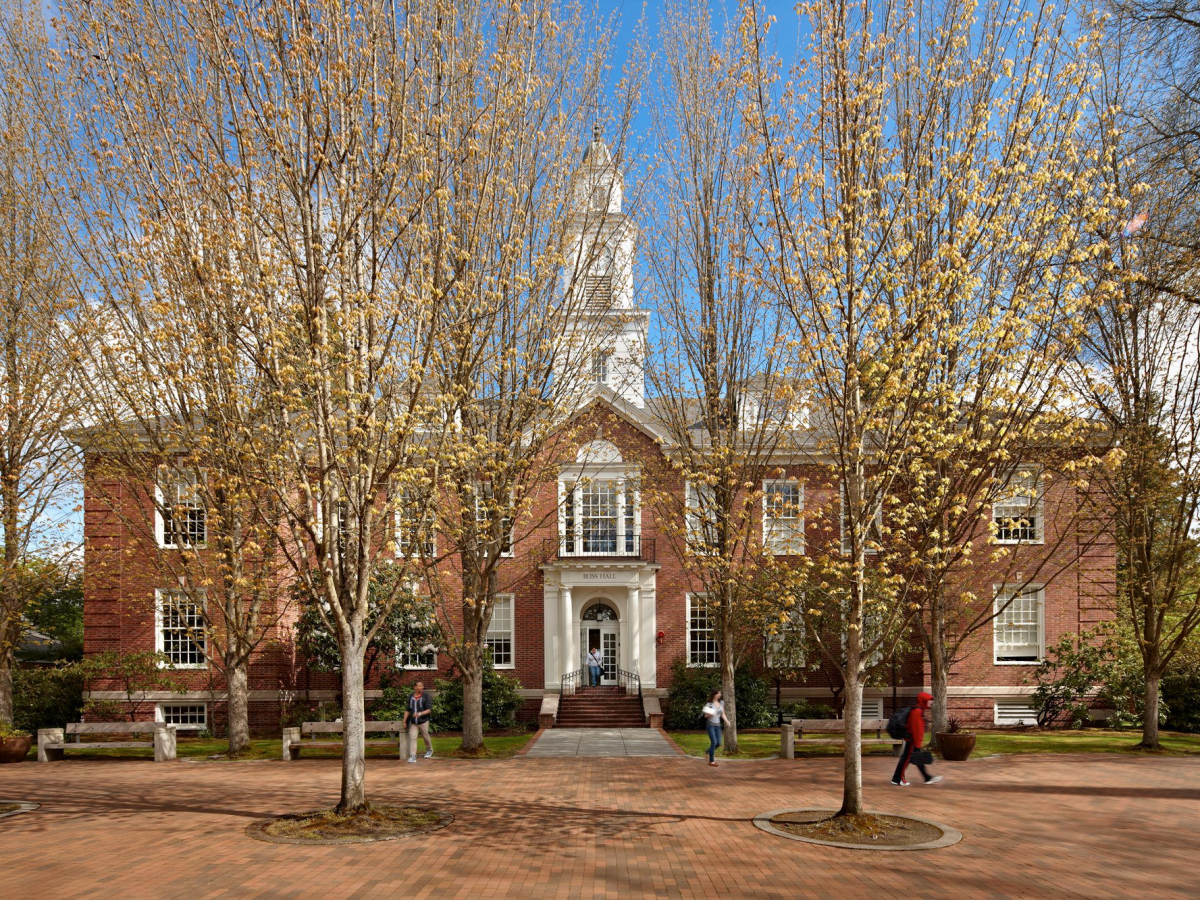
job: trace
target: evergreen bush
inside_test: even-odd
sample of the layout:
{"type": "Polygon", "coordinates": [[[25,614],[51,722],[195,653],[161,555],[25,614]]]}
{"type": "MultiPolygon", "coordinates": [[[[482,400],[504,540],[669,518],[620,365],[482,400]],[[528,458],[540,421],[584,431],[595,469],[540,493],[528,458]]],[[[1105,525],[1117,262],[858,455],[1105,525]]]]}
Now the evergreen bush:
{"type": "MultiPolygon", "coordinates": [[[[696,729],[702,727],[701,712],[711,693],[721,687],[721,671],[716,668],[689,668],[681,657],[672,664],[672,681],[668,694],[664,725],[671,729],[696,729]]],[[[735,671],[735,682],[737,713],[737,725],[739,729],[766,727],[774,724],[775,709],[770,700],[770,684],[757,676],[744,664],[735,671]]]]}

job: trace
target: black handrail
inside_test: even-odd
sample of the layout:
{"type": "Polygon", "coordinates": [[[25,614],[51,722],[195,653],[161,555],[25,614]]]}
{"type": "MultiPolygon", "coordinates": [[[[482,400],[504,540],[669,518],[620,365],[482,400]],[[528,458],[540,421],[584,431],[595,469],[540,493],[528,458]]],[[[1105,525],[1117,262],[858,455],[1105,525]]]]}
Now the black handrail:
{"type": "Polygon", "coordinates": [[[633,694],[635,689],[640,701],[642,698],[642,692],[640,678],[639,674],[617,668],[618,685],[628,694],[633,694]]]}
{"type": "Polygon", "coordinates": [[[573,695],[585,670],[581,669],[563,674],[560,684],[560,698],[573,695]]]}
{"type": "Polygon", "coordinates": [[[548,539],[543,541],[541,557],[546,561],[554,559],[625,559],[652,562],[656,562],[655,539],[643,539],[641,535],[633,535],[610,542],[597,540],[586,545],[583,538],[570,538],[548,539]]]}

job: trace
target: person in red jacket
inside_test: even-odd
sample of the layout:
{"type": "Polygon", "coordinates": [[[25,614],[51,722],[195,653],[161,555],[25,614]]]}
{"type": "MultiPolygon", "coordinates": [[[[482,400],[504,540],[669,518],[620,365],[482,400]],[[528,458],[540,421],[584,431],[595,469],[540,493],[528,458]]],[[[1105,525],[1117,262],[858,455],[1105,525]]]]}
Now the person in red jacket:
{"type": "MultiPolygon", "coordinates": [[[[891,784],[898,786],[908,786],[909,782],[905,780],[905,771],[915,751],[921,748],[925,734],[924,712],[928,709],[932,700],[932,695],[926,692],[920,692],[917,698],[917,705],[910,710],[907,719],[908,735],[906,739],[891,784]]],[[[931,776],[922,762],[914,763],[922,775],[926,784],[933,784],[942,780],[942,776],[931,776]]]]}

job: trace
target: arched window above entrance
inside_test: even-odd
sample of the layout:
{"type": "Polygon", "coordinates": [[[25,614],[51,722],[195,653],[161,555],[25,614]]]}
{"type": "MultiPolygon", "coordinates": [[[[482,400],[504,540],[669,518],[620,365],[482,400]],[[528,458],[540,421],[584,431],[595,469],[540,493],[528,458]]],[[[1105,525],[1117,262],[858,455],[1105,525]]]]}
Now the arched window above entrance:
{"type": "Polygon", "coordinates": [[[613,608],[602,602],[598,602],[593,604],[584,611],[582,617],[583,621],[614,621],[618,620],[618,614],[613,608]]]}

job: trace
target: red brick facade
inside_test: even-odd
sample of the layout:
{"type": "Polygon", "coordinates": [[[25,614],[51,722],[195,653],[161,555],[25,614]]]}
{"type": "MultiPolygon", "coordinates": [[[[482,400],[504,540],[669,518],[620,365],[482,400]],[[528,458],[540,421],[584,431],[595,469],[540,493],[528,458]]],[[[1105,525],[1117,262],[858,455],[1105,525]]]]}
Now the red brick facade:
{"type": "MultiPolygon", "coordinates": [[[[159,549],[153,530],[153,504],[147,488],[136,480],[112,477],[98,457],[89,454],[85,506],[85,652],[154,650],[156,646],[155,590],[169,588],[177,576],[168,549],[159,549]]],[[[1044,574],[1044,646],[1110,616],[1115,587],[1115,549],[1099,528],[1090,528],[1073,488],[1050,486],[1045,503],[1045,544],[1024,549],[1021,563],[981,561],[969,581],[981,597],[992,597],[992,585],[1041,569],[1044,574]]],[[[549,567],[547,549],[559,545],[559,485],[551,480],[538,492],[529,519],[539,525],[517,523],[512,557],[501,564],[500,591],[514,595],[512,674],[519,680],[527,698],[525,716],[534,717],[542,693],[556,683],[561,672],[554,669],[563,635],[578,634],[578,621],[570,621],[565,630],[548,619],[548,611],[559,609],[556,589],[546,579],[563,578],[574,562],[564,559],[549,567]]],[[[621,578],[640,577],[642,682],[662,694],[669,687],[672,662],[687,653],[686,596],[698,587],[677,552],[677,537],[660,527],[654,505],[643,500],[640,513],[640,559],[626,561],[621,578]],[[644,663],[653,650],[653,673],[644,663]]],[[[250,672],[252,728],[260,733],[277,733],[286,705],[331,698],[338,692],[337,676],[311,670],[298,655],[293,640],[294,610],[287,610],[255,656],[250,672]]],[[[1027,697],[1032,666],[994,663],[991,625],[981,628],[951,672],[951,711],[981,724],[994,722],[995,702],[1027,697]]],[[[615,445],[625,463],[639,467],[642,481],[658,490],[682,493],[684,485],[672,479],[648,419],[636,422],[627,407],[599,402],[587,412],[578,434],[615,445]]],[[[817,469],[791,465],[784,474],[805,481],[805,540],[810,547],[837,538],[836,493],[817,469]]],[[[893,692],[901,703],[928,683],[919,653],[897,661],[894,685],[889,668],[882,687],[868,690],[867,698],[882,698],[885,714],[891,710],[893,692]]],[[[208,704],[209,725],[219,730],[224,718],[223,687],[209,669],[182,672],[190,701],[208,704]]],[[[784,684],[784,700],[806,697],[829,701],[828,681],[816,673],[803,682],[784,684]]],[[[579,605],[594,596],[614,596],[622,604],[629,587],[584,589],[577,584],[571,602],[579,605]]],[[[112,683],[91,685],[94,697],[115,699],[112,683]]],[[[430,680],[434,673],[406,672],[402,681],[430,680]]],[[[450,661],[441,653],[438,660],[444,675],[450,661]]],[[[602,564],[585,559],[582,564],[603,568],[602,564]]]]}

